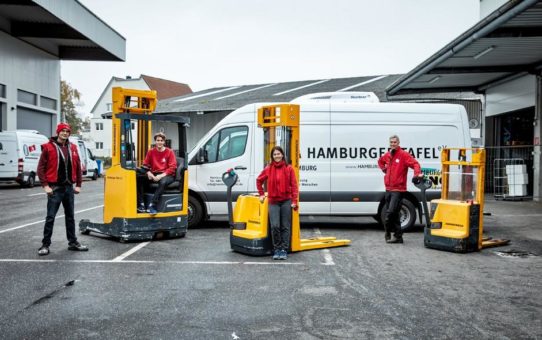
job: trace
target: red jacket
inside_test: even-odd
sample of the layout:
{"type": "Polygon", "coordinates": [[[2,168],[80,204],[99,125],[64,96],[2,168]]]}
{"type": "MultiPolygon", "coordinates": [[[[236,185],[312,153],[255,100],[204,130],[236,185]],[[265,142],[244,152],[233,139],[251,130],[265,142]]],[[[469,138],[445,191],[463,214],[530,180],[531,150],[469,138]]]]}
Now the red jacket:
{"type": "Polygon", "coordinates": [[[171,149],[167,148],[162,151],[158,151],[155,147],[154,149],[149,150],[143,163],[144,166],[149,167],[151,172],[154,174],[166,173],[166,175],[175,176],[177,165],[176,157],[174,153],[171,149]]]}
{"type": "MultiPolygon", "coordinates": [[[[44,187],[50,184],[56,184],[58,181],[58,174],[61,155],[60,145],[56,141],[56,137],[52,137],[49,142],[42,145],[42,153],[39,160],[37,171],[41,184],[44,187]]],[[[67,141],[67,145],[69,149],[68,157],[65,161],[66,164],[68,160],[70,160],[71,166],[71,176],[70,181],[76,184],[77,187],[81,187],[82,183],[82,173],[80,160],[77,146],[67,141]]]]}
{"type": "MultiPolygon", "coordinates": [[[[277,177],[285,178],[287,191],[281,194],[278,188],[268,185],[267,186],[268,196],[268,200],[270,204],[272,204],[290,199],[292,200],[292,204],[297,204],[298,194],[298,190],[297,181],[294,170],[290,165],[286,165],[275,169],[277,172],[277,177]]],[[[260,196],[264,195],[263,183],[267,181],[270,174],[270,167],[273,165],[269,164],[271,165],[266,166],[262,172],[261,172],[256,181],[257,189],[260,196]]]]}
{"type": "Polygon", "coordinates": [[[416,159],[408,152],[398,148],[394,155],[392,156],[391,152],[387,152],[377,161],[380,168],[385,174],[384,180],[386,191],[396,191],[405,192],[407,187],[406,182],[407,180],[408,168],[412,168],[414,171],[414,176],[418,176],[421,172],[420,166],[416,159]]]}

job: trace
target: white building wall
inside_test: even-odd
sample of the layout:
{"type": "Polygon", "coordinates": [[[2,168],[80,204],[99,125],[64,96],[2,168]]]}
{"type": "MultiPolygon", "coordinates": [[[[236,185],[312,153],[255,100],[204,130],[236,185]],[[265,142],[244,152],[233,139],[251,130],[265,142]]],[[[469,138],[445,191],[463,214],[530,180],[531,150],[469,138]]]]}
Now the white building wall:
{"type": "Polygon", "coordinates": [[[486,111],[485,116],[488,117],[529,107],[535,106],[536,78],[532,75],[529,75],[504,83],[498,86],[492,87],[486,90],[486,111]]]}
{"type": "Polygon", "coordinates": [[[10,36],[10,35],[0,31],[0,83],[6,86],[6,98],[0,98],[6,112],[2,116],[2,128],[5,130],[13,130],[17,129],[17,111],[18,107],[25,108],[44,113],[52,116],[51,126],[46,129],[53,131],[58,119],[60,108],[60,63],[59,59],[10,36]],[[18,102],[17,97],[17,91],[18,89],[37,94],[38,101],[36,105],[32,105],[18,102]],[[41,107],[41,95],[56,100],[57,104],[55,110],[45,108],[41,107]]]}

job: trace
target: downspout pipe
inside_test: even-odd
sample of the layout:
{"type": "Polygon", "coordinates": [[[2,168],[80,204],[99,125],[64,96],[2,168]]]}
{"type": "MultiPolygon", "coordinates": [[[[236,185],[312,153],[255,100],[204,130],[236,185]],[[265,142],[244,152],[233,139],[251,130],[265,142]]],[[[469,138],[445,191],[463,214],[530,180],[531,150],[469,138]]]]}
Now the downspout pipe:
{"type": "Polygon", "coordinates": [[[413,80],[422,75],[478,39],[482,38],[503,24],[528,8],[536,4],[540,0],[524,0],[522,1],[512,1],[502,6],[457,39],[451,42],[435,55],[435,59],[429,60],[421,64],[419,70],[414,69],[412,75],[407,74],[403,80],[400,79],[396,85],[392,84],[389,91],[386,91],[386,96],[392,96],[413,80]]]}

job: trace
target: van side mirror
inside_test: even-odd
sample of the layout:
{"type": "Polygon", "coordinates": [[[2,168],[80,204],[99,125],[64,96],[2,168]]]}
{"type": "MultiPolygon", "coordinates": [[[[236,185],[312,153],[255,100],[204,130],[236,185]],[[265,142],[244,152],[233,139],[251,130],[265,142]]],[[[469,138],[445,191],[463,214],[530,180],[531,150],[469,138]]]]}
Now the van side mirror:
{"type": "Polygon", "coordinates": [[[200,148],[198,151],[197,157],[198,163],[203,164],[201,163],[206,163],[208,161],[207,152],[203,149],[205,148],[200,148]]]}

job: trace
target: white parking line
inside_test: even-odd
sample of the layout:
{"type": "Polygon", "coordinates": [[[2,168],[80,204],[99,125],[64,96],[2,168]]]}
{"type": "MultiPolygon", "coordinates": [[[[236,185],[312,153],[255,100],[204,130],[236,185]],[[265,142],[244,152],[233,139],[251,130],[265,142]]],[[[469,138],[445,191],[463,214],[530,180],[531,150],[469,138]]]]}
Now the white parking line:
{"type": "MultiPolygon", "coordinates": [[[[45,219],[42,220],[33,222],[25,224],[20,226],[9,228],[4,230],[0,230],[0,234],[5,233],[9,231],[11,231],[22,228],[32,225],[45,222],[45,219]]],[[[91,210],[103,207],[105,205],[100,205],[94,207],[77,211],[75,211],[75,214],[88,211],[91,210]]],[[[64,214],[62,215],[56,216],[56,218],[61,218],[65,216],[64,214]]]]}
{"type": "MultiPolygon", "coordinates": [[[[333,258],[329,249],[322,249],[323,256],[324,258],[324,263],[323,261],[322,265],[332,266],[335,265],[333,258]]],[[[314,228],[314,231],[317,236],[320,237],[322,236],[321,231],[320,232],[319,228],[314,228]]]]}
{"type": "Polygon", "coordinates": [[[131,260],[120,261],[108,260],[68,260],[34,259],[0,259],[0,263],[15,263],[19,262],[24,263],[99,263],[132,264],[192,264],[199,265],[197,264],[210,265],[305,265],[307,263],[282,261],[264,262],[253,262],[231,261],[175,261],[131,260]]]}
{"type": "Polygon", "coordinates": [[[124,253],[112,260],[112,262],[119,262],[123,260],[127,257],[144,247],[150,243],[150,241],[146,241],[139,244],[128,251],[124,253]]]}
{"type": "Polygon", "coordinates": [[[44,192],[39,192],[41,193],[30,194],[26,196],[28,197],[42,195],[44,195],[45,197],[46,193],[44,192]]]}

